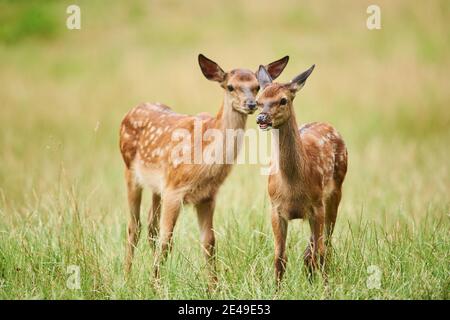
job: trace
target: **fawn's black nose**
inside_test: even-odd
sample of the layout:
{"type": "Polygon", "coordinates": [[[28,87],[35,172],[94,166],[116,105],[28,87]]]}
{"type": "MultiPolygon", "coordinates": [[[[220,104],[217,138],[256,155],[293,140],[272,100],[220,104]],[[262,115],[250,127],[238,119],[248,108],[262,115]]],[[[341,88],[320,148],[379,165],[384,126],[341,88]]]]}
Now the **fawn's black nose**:
{"type": "Polygon", "coordinates": [[[259,124],[263,124],[267,122],[268,120],[268,114],[266,113],[261,113],[257,116],[256,121],[256,123],[259,124]]]}
{"type": "Polygon", "coordinates": [[[247,107],[251,110],[255,110],[257,106],[255,101],[249,101],[247,102],[246,103],[247,107]]]}

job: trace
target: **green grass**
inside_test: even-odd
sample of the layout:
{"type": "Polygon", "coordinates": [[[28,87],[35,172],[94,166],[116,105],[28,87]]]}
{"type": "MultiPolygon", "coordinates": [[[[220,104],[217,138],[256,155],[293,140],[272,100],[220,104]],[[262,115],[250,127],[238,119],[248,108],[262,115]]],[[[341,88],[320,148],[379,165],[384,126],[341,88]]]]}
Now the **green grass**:
{"type": "MultiPolygon", "coordinates": [[[[0,230],[0,299],[196,299],[248,298],[287,299],[448,299],[450,290],[450,182],[448,142],[450,138],[449,49],[447,26],[450,13],[447,1],[411,5],[408,1],[379,1],[382,12],[382,30],[369,32],[365,27],[366,9],[370,2],[359,1],[331,4],[287,1],[274,7],[269,1],[231,2],[191,1],[137,2],[129,7],[117,0],[106,7],[101,1],[81,1],[82,30],[70,31],[65,28],[65,8],[72,2],[4,1],[0,1],[0,230]],[[126,280],[123,274],[127,212],[123,166],[118,147],[118,127],[124,113],[141,101],[162,101],[182,113],[217,112],[222,98],[221,88],[202,77],[195,58],[200,51],[220,63],[225,70],[234,67],[255,68],[289,53],[291,60],[279,81],[287,81],[313,63],[318,66],[295,102],[298,122],[327,121],[335,125],[345,138],[349,152],[349,169],[333,241],[334,253],[327,287],[319,277],[310,284],[301,264],[309,233],[307,222],[293,221],[289,225],[287,274],[281,290],[276,294],[273,267],[273,244],[265,177],[260,175],[258,166],[236,166],[220,192],[215,215],[219,286],[215,293],[207,292],[205,262],[201,254],[196,217],[191,207],[183,208],[174,236],[174,249],[162,271],[162,282],[156,286],[152,278],[153,255],[143,230],[130,279],[126,280]],[[80,266],[81,290],[68,289],[68,266],[80,266]],[[381,270],[380,288],[369,288],[371,265],[381,270]]],[[[145,224],[151,197],[145,193],[142,216],[145,224]]],[[[249,117],[248,127],[255,128],[254,117],[249,117]]]]}
{"type": "Polygon", "coordinates": [[[104,216],[112,213],[99,210],[97,220],[91,217],[92,205],[85,206],[69,191],[47,204],[42,203],[36,210],[20,218],[21,226],[10,229],[2,234],[0,274],[5,281],[0,295],[4,299],[14,298],[29,299],[43,298],[50,299],[162,299],[220,299],[225,298],[268,299],[278,298],[285,299],[397,299],[401,298],[436,299],[448,299],[450,285],[448,276],[449,244],[448,224],[445,219],[435,220],[428,213],[420,225],[402,218],[391,228],[382,227],[364,219],[365,210],[361,210],[359,217],[351,221],[341,220],[334,239],[335,249],[329,275],[329,284],[325,287],[320,277],[310,284],[302,267],[302,252],[306,245],[308,230],[297,222],[291,224],[288,249],[289,258],[287,275],[281,291],[276,294],[273,278],[272,261],[273,250],[271,233],[268,219],[264,215],[263,204],[257,209],[246,210],[245,215],[241,212],[218,210],[217,228],[219,289],[214,293],[207,292],[205,264],[200,253],[193,212],[185,210],[176,233],[174,250],[163,269],[161,282],[158,286],[153,280],[151,267],[153,259],[148,243],[143,239],[138,249],[133,272],[129,279],[125,278],[122,271],[124,219],[105,225],[104,216]],[[71,265],[78,265],[81,271],[81,289],[75,290],[67,288],[66,282],[70,275],[67,268],[71,265]],[[380,289],[366,286],[371,274],[368,267],[374,265],[381,271],[380,289]]]}

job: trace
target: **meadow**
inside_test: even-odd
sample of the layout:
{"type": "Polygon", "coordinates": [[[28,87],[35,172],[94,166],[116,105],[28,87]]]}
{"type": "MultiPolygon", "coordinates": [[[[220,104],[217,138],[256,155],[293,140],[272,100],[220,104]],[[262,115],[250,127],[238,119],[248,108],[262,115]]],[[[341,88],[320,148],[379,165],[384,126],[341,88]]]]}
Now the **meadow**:
{"type": "MultiPolygon", "coordinates": [[[[76,1],[81,9],[81,30],[66,29],[66,8],[73,1],[0,1],[0,299],[449,299],[450,287],[450,78],[449,2],[376,1],[382,10],[381,30],[366,29],[367,8],[373,1],[178,1],[76,1]],[[310,284],[303,270],[302,255],[309,236],[309,225],[297,219],[289,225],[287,270],[282,289],[276,293],[273,266],[273,241],[265,176],[260,175],[258,165],[237,165],[222,187],[215,212],[219,288],[214,292],[207,291],[205,263],[201,253],[196,216],[191,207],[184,207],[175,230],[173,251],[163,268],[161,282],[156,286],[152,279],[153,255],[143,230],[130,279],[124,278],[123,267],[128,212],[122,162],[118,145],[119,124],[126,111],[143,101],[161,101],[181,113],[218,112],[223,97],[222,88],[204,78],[196,62],[199,52],[209,56],[227,70],[237,67],[256,68],[288,54],[292,58],[279,80],[287,81],[314,63],[317,67],[295,101],[298,122],[325,121],[336,126],[346,141],[349,154],[349,167],[333,240],[334,252],[327,287],[320,277],[310,284]],[[80,288],[70,286],[73,265],[80,270],[80,288]]],[[[144,226],[151,196],[145,192],[142,211],[144,226]]],[[[249,116],[248,128],[256,128],[255,116],[249,116]]]]}

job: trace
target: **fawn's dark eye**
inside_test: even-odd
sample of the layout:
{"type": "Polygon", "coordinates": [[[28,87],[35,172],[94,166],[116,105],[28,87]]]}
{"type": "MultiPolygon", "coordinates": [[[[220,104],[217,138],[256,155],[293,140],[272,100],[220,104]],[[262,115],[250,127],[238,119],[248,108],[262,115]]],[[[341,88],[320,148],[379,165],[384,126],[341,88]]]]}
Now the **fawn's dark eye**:
{"type": "Polygon", "coordinates": [[[260,90],[260,86],[257,86],[253,89],[257,92],[260,90]]]}
{"type": "Polygon", "coordinates": [[[234,89],[232,85],[228,85],[227,88],[229,92],[235,91],[234,90],[234,89]]]}
{"type": "Polygon", "coordinates": [[[286,105],[287,103],[287,99],[286,98],[282,98],[280,101],[280,105],[286,105]]]}

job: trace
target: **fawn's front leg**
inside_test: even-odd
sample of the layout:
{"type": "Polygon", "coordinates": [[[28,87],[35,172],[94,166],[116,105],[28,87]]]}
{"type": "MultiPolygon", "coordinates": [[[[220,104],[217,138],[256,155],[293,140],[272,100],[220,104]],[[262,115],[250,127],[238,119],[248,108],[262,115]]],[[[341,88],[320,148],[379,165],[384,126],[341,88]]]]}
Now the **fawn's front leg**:
{"type": "Polygon", "coordinates": [[[280,214],[276,209],[272,209],[272,214],[271,219],[274,236],[275,244],[275,262],[274,260],[277,288],[280,284],[286,268],[287,259],[285,251],[286,249],[286,241],[287,237],[288,223],[287,219],[280,215],[280,214]]]}
{"type": "Polygon", "coordinates": [[[215,199],[209,199],[195,205],[197,212],[199,227],[200,229],[202,248],[205,256],[207,260],[210,278],[210,284],[214,286],[217,281],[215,266],[215,237],[213,227],[213,216],[215,205],[215,199]]]}
{"type": "Polygon", "coordinates": [[[170,191],[166,191],[162,197],[162,209],[160,221],[160,245],[159,252],[156,252],[154,271],[155,278],[159,278],[160,274],[160,266],[166,258],[168,253],[172,246],[172,237],[174,228],[179,215],[179,213],[181,206],[181,200],[179,196],[174,192],[170,191]]]}
{"type": "Polygon", "coordinates": [[[318,268],[323,266],[325,258],[325,245],[324,232],[325,210],[323,204],[321,204],[314,207],[313,208],[309,218],[309,222],[311,231],[311,236],[310,243],[305,251],[304,257],[304,261],[307,268],[311,275],[318,268]]]}

